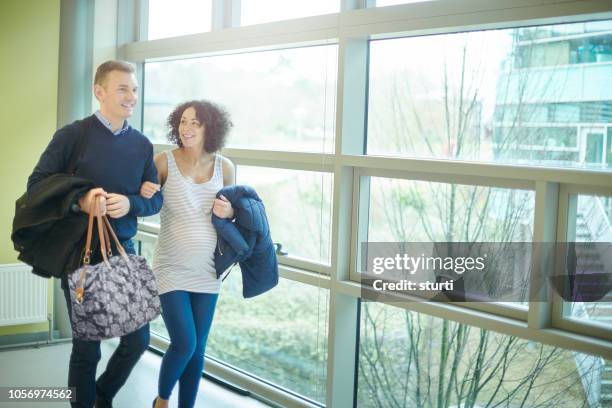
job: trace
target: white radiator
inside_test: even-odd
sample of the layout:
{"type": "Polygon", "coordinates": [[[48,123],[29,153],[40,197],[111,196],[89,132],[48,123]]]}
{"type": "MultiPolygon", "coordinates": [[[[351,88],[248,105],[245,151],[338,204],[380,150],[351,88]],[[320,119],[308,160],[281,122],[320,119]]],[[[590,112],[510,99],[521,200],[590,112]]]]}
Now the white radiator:
{"type": "Polygon", "coordinates": [[[48,313],[48,292],[49,280],[32,274],[30,266],[23,264],[2,264],[0,267],[0,327],[12,325],[46,322],[48,313]]]}

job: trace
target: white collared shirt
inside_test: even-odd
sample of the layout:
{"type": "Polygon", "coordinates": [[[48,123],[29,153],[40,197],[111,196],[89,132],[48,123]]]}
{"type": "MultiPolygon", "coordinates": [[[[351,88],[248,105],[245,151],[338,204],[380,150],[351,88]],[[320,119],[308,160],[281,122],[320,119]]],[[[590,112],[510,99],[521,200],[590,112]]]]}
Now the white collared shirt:
{"type": "Polygon", "coordinates": [[[129,128],[129,126],[127,120],[124,120],[124,122],[122,128],[116,131],[113,131],[112,127],[111,122],[106,119],[101,113],[100,110],[95,111],[95,115],[105,127],[111,131],[115,136],[118,136],[126,132],[129,128]]]}

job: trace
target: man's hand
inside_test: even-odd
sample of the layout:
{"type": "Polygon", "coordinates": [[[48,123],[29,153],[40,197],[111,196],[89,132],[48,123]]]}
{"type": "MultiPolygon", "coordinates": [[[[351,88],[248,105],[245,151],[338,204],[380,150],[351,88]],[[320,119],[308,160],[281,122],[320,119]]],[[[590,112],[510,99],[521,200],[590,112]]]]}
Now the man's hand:
{"type": "Polygon", "coordinates": [[[145,198],[148,199],[152,198],[155,193],[159,191],[160,191],[160,184],[156,184],[152,182],[146,181],[141,186],[140,191],[140,195],[145,198]]]}
{"type": "Polygon", "coordinates": [[[118,218],[122,217],[128,213],[130,208],[130,203],[128,198],[124,195],[112,193],[108,193],[106,201],[106,210],[108,215],[113,218],[118,218]]]}
{"type": "Polygon", "coordinates": [[[107,207],[106,206],[106,199],[109,195],[101,188],[95,188],[88,191],[84,196],[79,199],[79,204],[81,211],[82,211],[88,214],[90,210],[92,202],[98,195],[102,196],[100,200],[100,206],[99,210],[101,215],[106,214],[107,207]]]}
{"type": "Polygon", "coordinates": [[[214,200],[213,208],[212,210],[215,215],[220,218],[228,218],[230,219],[234,217],[234,211],[231,204],[227,199],[227,198],[222,195],[214,200]]]}

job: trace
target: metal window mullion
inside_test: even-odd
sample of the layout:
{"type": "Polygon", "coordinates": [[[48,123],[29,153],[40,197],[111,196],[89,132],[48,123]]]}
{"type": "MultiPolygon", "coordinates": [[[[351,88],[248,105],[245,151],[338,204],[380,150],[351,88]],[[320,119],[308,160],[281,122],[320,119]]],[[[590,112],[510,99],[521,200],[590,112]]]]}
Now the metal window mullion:
{"type": "Polygon", "coordinates": [[[149,0],[137,0],[137,13],[138,17],[137,26],[137,41],[144,41],[148,40],[149,13],[149,0]]]}
{"type": "Polygon", "coordinates": [[[313,163],[323,163],[330,164],[335,157],[335,155],[330,153],[319,153],[284,150],[269,150],[259,149],[237,148],[226,147],[222,150],[225,155],[240,158],[267,158],[281,160],[286,157],[290,159],[285,161],[294,161],[295,158],[299,161],[307,161],[313,163]]]}
{"type": "Polygon", "coordinates": [[[418,174],[459,175],[477,178],[485,175],[489,178],[533,182],[540,181],[591,186],[612,186],[612,172],[565,168],[551,168],[536,166],[515,165],[481,162],[469,162],[435,159],[425,159],[401,157],[368,156],[353,154],[344,154],[339,159],[342,165],[352,166],[377,171],[383,170],[407,172],[418,174]]]}
{"type": "Polygon", "coordinates": [[[289,266],[281,264],[279,267],[279,272],[281,277],[285,279],[316,287],[317,288],[330,289],[330,278],[315,272],[302,270],[289,266]]]}
{"type": "Polygon", "coordinates": [[[369,230],[369,226],[371,183],[371,177],[362,175],[360,171],[356,169],[354,179],[353,208],[357,210],[353,212],[353,228],[351,234],[351,247],[356,255],[351,257],[350,280],[360,282],[360,271],[365,265],[361,265],[362,255],[362,243],[367,243],[369,239],[368,234],[369,230]]]}
{"type": "MultiPolygon", "coordinates": [[[[144,63],[141,61],[134,61],[124,54],[125,49],[124,45],[139,41],[146,41],[148,37],[149,0],[126,0],[117,2],[116,15],[115,19],[116,23],[116,48],[117,58],[127,60],[133,62],[136,67],[136,75],[139,86],[138,92],[139,96],[139,101],[136,105],[130,120],[131,125],[140,130],[143,131],[144,89],[144,63]]],[[[108,7],[109,3],[100,2],[104,5],[108,7]]],[[[105,60],[109,58],[102,58],[105,60]]]]}
{"type": "MultiPolygon", "coordinates": [[[[567,185],[562,185],[560,189],[559,198],[559,204],[557,230],[557,238],[558,242],[570,242],[575,241],[575,219],[577,200],[577,196],[571,196],[567,185]],[[575,215],[570,218],[571,213],[575,215]]],[[[553,303],[552,308],[551,323],[553,327],[566,328],[564,314],[569,311],[567,305],[559,294],[553,291],[552,296],[553,303]]],[[[566,253],[560,248],[556,252],[555,269],[560,272],[566,270],[566,253]]]]}
{"type": "Polygon", "coordinates": [[[352,244],[352,212],[355,207],[353,189],[355,175],[353,167],[341,165],[339,158],[344,153],[364,154],[367,92],[367,50],[368,44],[366,38],[354,39],[340,37],[339,44],[337,86],[336,130],[335,135],[333,211],[332,216],[332,257],[331,290],[329,300],[327,399],[327,407],[349,407],[354,405],[356,365],[358,319],[359,297],[344,294],[336,290],[338,283],[349,279],[351,261],[355,254],[352,244]]]}
{"type": "Polygon", "coordinates": [[[345,11],[363,9],[369,7],[368,3],[372,3],[375,1],[373,0],[340,0],[340,12],[344,12],[345,11]]]}
{"type": "MultiPolygon", "coordinates": [[[[601,356],[608,359],[612,359],[612,343],[606,337],[598,338],[594,336],[574,333],[564,330],[560,330],[552,328],[536,329],[529,327],[527,322],[477,310],[465,308],[452,304],[437,302],[424,302],[414,299],[414,301],[408,300],[404,297],[397,296],[397,301],[386,300],[380,303],[455,322],[529,340],[535,341],[553,346],[601,356]]],[[[340,282],[335,290],[348,296],[358,296],[360,292],[359,284],[340,282]]]]}
{"type": "Polygon", "coordinates": [[[519,308],[517,307],[509,306],[494,302],[471,302],[457,303],[449,302],[449,303],[463,308],[481,311],[492,314],[517,320],[527,321],[528,315],[528,310],[519,308]]]}
{"type": "Polygon", "coordinates": [[[531,268],[529,297],[528,326],[533,329],[540,329],[550,327],[552,318],[552,293],[549,282],[549,277],[553,275],[555,264],[554,259],[557,228],[557,213],[559,197],[559,185],[555,183],[536,182],[536,187],[534,217],[533,243],[531,257],[531,268]]]}
{"type": "Polygon", "coordinates": [[[235,11],[239,6],[239,0],[226,0],[225,4],[232,9],[232,20],[221,28],[235,27],[237,30],[229,30],[221,36],[216,33],[197,34],[178,40],[157,40],[152,48],[147,42],[130,44],[125,48],[129,58],[135,60],[157,57],[163,58],[189,54],[217,51],[221,49],[244,48],[251,46],[274,46],[289,42],[312,41],[313,39],[338,38],[339,32],[344,36],[371,38],[394,37],[513,27],[537,24],[565,23],[587,19],[603,19],[612,17],[612,12],[605,1],[570,1],[546,4],[536,0],[525,1],[519,6],[509,8],[504,0],[494,0],[487,2],[476,0],[458,2],[451,0],[401,5],[389,7],[349,10],[340,13],[267,23],[254,26],[239,27],[239,13],[235,11]]]}
{"type": "Polygon", "coordinates": [[[144,131],[144,107],[145,89],[144,85],[145,79],[145,63],[139,62],[134,64],[136,67],[136,76],[140,85],[138,89],[139,101],[135,106],[130,121],[131,124],[142,132],[144,131]]]}
{"type": "Polygon", "coordinates": [[[448,174],[426,173],[408,170],[390,170],[370,168],[360,168],[361,175],[365,176],[419,181],[424,181],[451,184],[457,184],[490,187],[516,189],[531,190],[535,190],[535,183],[529,180],[511,179],[496,178],[487,176],[478,176],[449,173],[448,174]]]}
{"type": "Polygon", "coordinates": [[[283,157],[275,158],[268,157],[254,158],[242,158],[227,154],[222,154],[230,159],[231,159],[233,163],[239,166],[249,166],[284,169],[290,170],[307,171],[329,173],[333,173],[333,166],[322,161],[318,162],[311,160],[311,158],[296,155],[294,156],[288,155],[283,157]],[[290,160],[290,156],[294,158],[294,160],[290,160]]]}
{"type": "Polygon", "coordinates": [[[565,191],[570,195],[577,195],[582,194],[586,195],[603,196],[612,196],[612,185],[600,186],[587,186],[575,184],[566,184],[565,187],[565,191]]]}
{"type": "MultiPolygon", "coordinates": [[[[585,323],[580,320],[570,320],[566,318],[562,318],[561,322],[554,327],[565,332],[578,334],[595,338],[600,338],[609,342],[612,337],[612,328],[604,323],[585,323]]],[[[564,302],[563,309],[569,309],[569,304],[564,302]]],[[[612,360],[612,352],[609,357],[605,357],[612,360]]]]}
{"type": "Polygon", "coordinates": [[[212,6],[211,15],[211,31],[221,30],[225,28],[225,17],[224,15],[226,7],[225,6],[226,0],[212,0],[211,8],[212,6]]]}
{"type": "Polygon", "coordinates": [[[74,0],[60,0],[60,21],[58,71],[57,106],[57,123],[58,129],[76,120],[91,114],[92,110],[92,98],[91,91],[93,80],[94,67],[92,67],[94,42],[94,29],[93,25],[95,9],[93,2],[82,2],[74,0]]]}
{"type": "Polygon", "coordinates": [[[241,26],[241,21],[242,7],[241,0],[226,0],[226,2],[230,4],[230,11],[226,15],[226,20],[227,28],[233,28],[241,26]]]}
{"type": "Polygon", "coordinates": [[[241,0],[212,0],[212,19],[211,26],[213,31],[216,31],[240,26],[241,0]]]}
{"type": "Polygon", "coordinates": [[[279,264],[280,264],[295,268],[301,269],[305,271],[309,271],[313,273],[318,274],[329,275],[331,270],[330,266],[325,264],[301,258],[297,258],[288,256],[281,256],[278,258],[279,264]]]}
{"type": "MultiPolygon", "coordinates": [[[[139,27],[143,18],[145,22],[141,23],[148,28],[148,0],[145,5],[147,7],[142,8],[139,0],[124,0],[117,2],[117,10],[116,19],[117,23],[116,30],[116,45],[118,49],[119,58],[131,60],[129,56],[124,53],[126,45],[135,43],[141,40],[142,33],[139,27]]],[[[149,35],[147,34],[145,38],[149,35]]]]}
{"type": "MultiPolygon", "coordinates": [[[[144,122],[145,80],[145,63],[141,61],[135,62],[135,63],[140,85],[139,90],[139,103],[137,103],[132,116],[132,121],[140,131],[144,131],[144,122]]],[[[148,38],[149,16],[149,0],[136,0],[135,11],[138,19],[132,23],[136,25],[134,30],[137,41],[146,41],[148,38]]]]}

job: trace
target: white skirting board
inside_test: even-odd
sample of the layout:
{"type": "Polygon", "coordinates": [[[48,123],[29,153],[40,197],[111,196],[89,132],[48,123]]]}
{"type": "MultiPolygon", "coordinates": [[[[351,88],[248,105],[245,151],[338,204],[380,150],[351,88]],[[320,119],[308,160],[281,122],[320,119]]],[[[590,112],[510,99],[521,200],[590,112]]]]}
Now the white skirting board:
{"type": "Polygon", "coordinates": [[[49,312],[48,309],[48,294],[49,280],[44,278],[39,277],[31,273],[31,267],[27,265],[19,263],[20,264],[0,264],[0,327],[14,325],[47,322],[49,312]]]}

